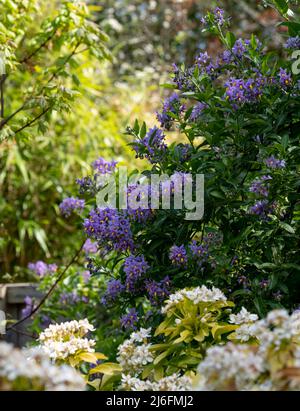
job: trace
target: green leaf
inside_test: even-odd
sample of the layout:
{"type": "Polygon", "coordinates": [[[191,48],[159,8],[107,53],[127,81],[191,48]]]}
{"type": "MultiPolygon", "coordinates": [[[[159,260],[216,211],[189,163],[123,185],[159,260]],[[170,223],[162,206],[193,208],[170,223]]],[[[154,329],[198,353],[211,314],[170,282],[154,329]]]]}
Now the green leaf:
{"type": "Polygon", "coordinates": [[[275,6],[280,13],[285,16],[289,9],[288,4],[289,3],[285,0],[272,0],[275,6]]]}
{"type": "Polygon", "coordinates": [[[160,84],[160,87],[168,89],[176,89],[176,85],[174,84],[167,83],[164,83],[160,84]]]}
{"type": "Polygon", "coordinates": [[[214,326],[211,331],[212,333],[213,338],[217,340],[223,334],[231,332],[236,330],[239,327],[236,325],[218,325],[218,324],[214,326]]]}
{"type": "Polygon", "coordinates": [[[144,138],[146,134],[147,130],[146,124],[144,121],[140,130],[140,138],[144,138]]]}
{"type": "Polygon", "coordinates": [[[283,229],[291,234],[295,234],[295,232],[294,228],[289,225],[289,224],[282,222],[279,223],[279,224],[283,229]]]}
{"type": "Polygon", "coordinates": [[[236,39],[235,35],[231,32],[227,32],[226,36],[226,40],[228,47],[229,48],[231,49],[234,45],[236,41],[236,39]]]}
{"type": "Polygon", "coordinates": [[[97,357],[94,353],[84,352],[82,353],[77,355],[76,358],[86,362],[93,363],[97,363],[97,357]]]}
{"type": "Polygon", "coordinates": [[[148,378],[151,373],[153,369],[153,365],[151,364],[146,366],[143,369],[142,375],[142,379],[144,379],[148,378]]]}
{"type": "Polygon", "coordinates": [[[108,375],[112,375],[116,373],[120,373],[122,371],[122,367],[118,364],[116,363],[112,363],[106,362],[108,363],[101,364],[96,367],[92,368],[89,372],[90,375],[98,373],[100,373],[108,375]]]}
{"type": "Polygon", "coordinates": [[[172,352],[173,348],[171,348],[163,352],[154,359],[153,364],[155,365],[157,364],[165,358],[172,352]]]}
{"type": "Polygon", "coordinates": [[[136,119],[133,127],[133,131],[136,132],[134,133],[138,135],[139,133],[139,131],[140,129],[138,120],[136,119]]]}

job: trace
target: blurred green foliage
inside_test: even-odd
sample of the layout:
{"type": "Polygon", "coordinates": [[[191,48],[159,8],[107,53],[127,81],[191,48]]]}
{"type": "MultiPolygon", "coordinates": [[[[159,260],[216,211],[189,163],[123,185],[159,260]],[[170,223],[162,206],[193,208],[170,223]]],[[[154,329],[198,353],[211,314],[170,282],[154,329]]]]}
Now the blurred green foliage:
{"type": "Polygon", "coordinates": [[[74,180],[88,171],[90,162],[100,155],[126,160],[126,139],[120,132],[130,120],[144,109],[144,101],[149,89],[144,78],[140,79],[139,88],[124,83],[116,87],[110,77],[109,53],[102,42],[108,39],[91,20],[92,16],[83,3],[59,1],[48,4],[42,1],[15,1],[1,0],[1,6],[6,16],[0,22],[1,56],[5,56],[6,74],[0,78],[3,90],[2,119],[0,123],[0,213],[0,282],[29,279],[25,268],[28,262],[46,258],[63,264],[74,251],[81,235],[76,233],[73,226],[68,224],[59,216],[58,205],[65,195],[74,194],[74,180]],[[82,44],[78,46],[79,38],[82,44]]]}
{"type": "Polygon", "coordinates": [[[172,63],[180,63],[193,64],[194,56],[201,50],[208,49],[211,54],[216,54],[222,45],[209,33],[203,33],[200,21],[208,10],[218,6],[229,11],[231,16],[231,24],[237,36],[248,36],[252,33],[259,34],[261,33],[270,40],[273,47],[278,47],[282,40],[276,30],[276,24],[279,20],[278,12],[269,8],[267,2],[255,0],[168,0],[161,1],[154,0],[94,0],[98,15],[97,19],[111,38],[112,51],[116,59],[113,67],[117,76],[126,76],[134,74],[138,70],[152,72],[152,78],[155,82],[166,70],[166,65],[169,69],[172,63]]]}

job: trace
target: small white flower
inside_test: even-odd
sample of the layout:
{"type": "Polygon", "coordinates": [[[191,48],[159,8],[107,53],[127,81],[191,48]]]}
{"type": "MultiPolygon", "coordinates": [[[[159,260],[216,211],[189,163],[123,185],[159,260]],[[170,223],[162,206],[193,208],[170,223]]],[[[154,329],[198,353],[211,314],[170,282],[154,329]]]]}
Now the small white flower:
{"type": "Polygon", "coordinates": [[[256,314],[252,314],[249,312],[243,307],[242,307],[241,311],[237,314],[231,314],[230,317],[229,321],[230,323],[238,325],[248,323],[254,322],[258,320],[258,316],[256,314]]]}

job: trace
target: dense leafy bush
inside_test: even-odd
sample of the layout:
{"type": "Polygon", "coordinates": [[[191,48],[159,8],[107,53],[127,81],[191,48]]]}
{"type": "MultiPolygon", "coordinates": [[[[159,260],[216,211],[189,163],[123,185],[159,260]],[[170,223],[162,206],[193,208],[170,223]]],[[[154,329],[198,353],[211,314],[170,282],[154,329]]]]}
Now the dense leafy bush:
{"type": "MultiPolygon", "coordinates": [[[[205,175],[205,212],[202,221],[189,221],[184,219],[184,210],[151,210],[141,204],[139,210],[92,209],[84,224],[86,234],[98,242],[102,257],[90,262],[89,268],[94,275],[114,274],[115,278],[109,281],[103,301],[109,307],[119,307],[119,313],[123,312],[120,324],[129,329],[143,324],[150,315],[155,324],[159,317],[159,308],[171,290],[204,284],[217,286],[228,293],[230,297],[239,307],[243,306],[262,315],[272,308],[284,306],[290,308],[298,306],[299,262],[297,251],[299,243],[299,76],[291,72],[291,52],[297,43],[298,22],[289,23],[291,39],[286,38],[285,60],[279,59],[273,53],[265,52],[263,44],[254,36],[249,39],[236,39],[233,33],[226,31],[228,21],[222,10],[217,9],[203,20],[204,28],[218,35],[225,49],[215,60],[205,52],[200,54],[192,67],[174,66],[173,82],[166,87],[179,90],[167,99],[157,117],[161,126],[147,129],[145,124],[127,129],[135,140],[132,145],[138,157],[148,159],[153,168],[144,173],[146,178],[151,173],[173,175],[183,184],[186,173],[205,175]],[[174,127],[183,135],[180,143],[166,144],[166,132],[174,127]],[[124,316],[124,307],[131,311],[124,316]]],[[[88,183],[101,175],[114,172],[114,167],[101,160],[95,168],[96,177],[81,182],[81,190],[90,199],[103,189],[95,184],[91,187],[88,183]]],[[[131,187],[127,197],[136,195],[131,187]]]]}

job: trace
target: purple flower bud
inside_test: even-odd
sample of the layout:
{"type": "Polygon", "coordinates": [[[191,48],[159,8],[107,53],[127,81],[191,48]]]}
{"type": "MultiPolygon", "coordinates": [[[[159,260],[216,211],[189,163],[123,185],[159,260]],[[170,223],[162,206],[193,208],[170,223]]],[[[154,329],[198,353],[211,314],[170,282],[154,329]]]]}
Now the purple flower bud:
{"type": "Polygon", "coordinates": [[[124,265],[124,271],[126,274],[126,280],[125,282],[126,290],[131,292],[135,292],[138,283],[142,277],[147,271],[149,269],[149,265],[146,261],[143,255],[139,256],[130,256],[126,258],[124,265]]]}
{"type": "Polygon", "coordinates": [[[173,245],[170,250],[169,257],[173,265],[180,267],[186,267],[188,259],[187,257],[187,253],[185,249],[184,245],[179,246],[173,245]]]}
{"type": "Polygon", "coordinates": [[[138,316],[136,309],[135,308],[131,308],[128,313],[128,314],[123,315],[120,319],[121,325],[124,329],[129,330],[137,330],[138,316]]]}
{"type": "Polygon", "coordinates": [[[161,113],[157,112],[157,118],[161,125],[161,127],[163,127],[168,130],[170,129],[174,120],[169,114],[170,113],[177,114],[177,115],[181,114],[184,110],[185,109],[184,105],[181,105],[179,96],[177,93],[173,93],[170,97],[166,99],[163,105],[163,108],[161,113]]]}
{"type": "Polygon", "coordinates": [[[70,216],[72,212],[76,211],[80,211],[79,212],[83,210],[85,206],[85,201],[77,198],[71,197],[64,199],[59,206],[61,214],[66,217],[68,217],[70,216]]]}
{"type": "Polygon", "coordinates": [[[283,89],[288,89],[292,84],[292,77],[290,73],[288,73],[286,69],[280,68],[279,77],[279,82],[283,89]]]}
{"type": "Polygon", "coordinates": [[[39,276],[40,277],[44,277],[45,275],[55,273],[57,270],[57,265],[55,264],[46,264],[46,263],[42,261],[38,261],[34,263],[32,263],[32,262],[28,264],[28,269],[29,269],[35,272],[35,274],[39,276]]]}
{"type": "Polygon", "coordinates": [[[113,172],[113,170],[114,172],[117,164],[119,164],[115,161],[108,162],[104,159],[100,157],[92,163],[92,165],[95,171],[101,174],[108,174],[113,172]]]}
{"type": "Polygon", "coordinates": [[[105,293],[101,300],[102,304],[106,305],[110,305],[114,303],[125,290],[125,286],[122,284],[120,280],[110,280],[107,284],[107,288],[105,293]]]}
{"type": "Polygon", "coordinates": [[[273,155],[266,159],[265,158],[265,163],[268,168],[273,169],[280,169],[285,168],[286,164],[285,160],[276,159],[273,155]]]}
{"type": "Polygon", "coordinates": [[[170,279],[167,275],[162,281],[157,282],[153,280],[146,280],[145,287],[148,294],[148,297],[152,306],[160,306],[167,298],[170,294],[170,288],[171,286],[170,279]]]}
{"type": "Polygon", "coordinates": [[[287,49],[292,49],[299,50],[300,48],[300,36],[295,36],[297,37],[290,37],[286,42],[284,46],[287,49]]]}

